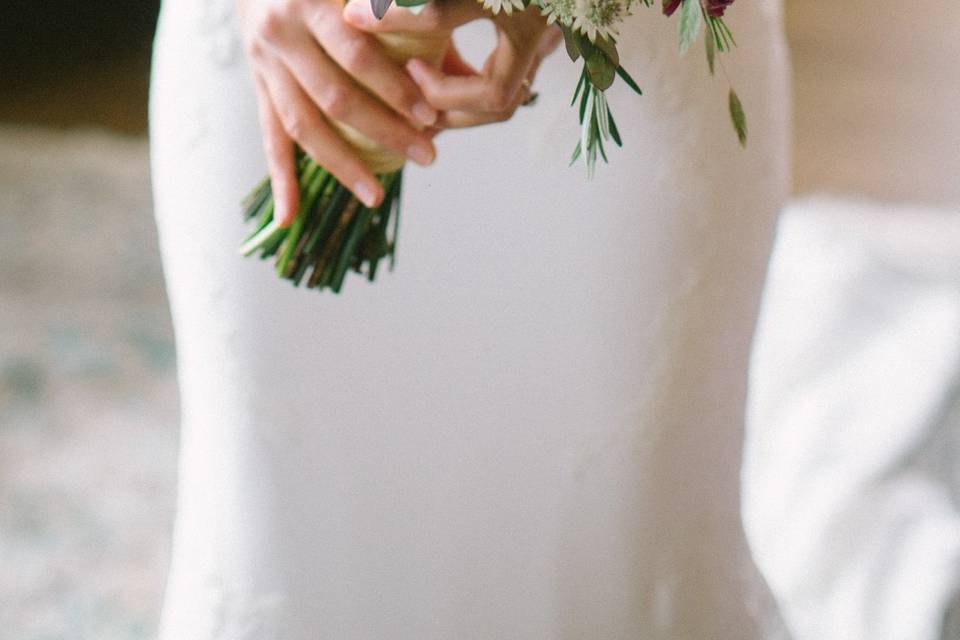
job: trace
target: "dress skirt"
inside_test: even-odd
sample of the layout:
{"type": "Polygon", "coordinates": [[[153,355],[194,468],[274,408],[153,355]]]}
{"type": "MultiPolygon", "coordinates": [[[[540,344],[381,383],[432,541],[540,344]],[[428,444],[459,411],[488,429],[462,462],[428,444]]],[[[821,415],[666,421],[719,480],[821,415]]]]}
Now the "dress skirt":
{"type": "MultiPolygon", "coordinates": [[[[639,98],[619,81],[608,95],[625,144],[589,181],[582,165],[567,166],[579,129],[569,101],[580,71],[560,50],[544,63],[534,84],[540,99],[503,124],[441,134],[435,166],[407,168],[396,267],[371,283],[353,274],[340,296],[294,287],[275,276],[271,262],[241,257],[236,249],[247,231],[238,202],[266,174],[252,85],[230,0],[165,0],[156,40],[150,111],[156,220],[176,337],[182,420],[178,507],[172,560],[161,625],[161,640],[766,640],[786,637],[767,587],[752,561],[741,521],[740,472],[749,355],[777,217],[787,192],[789,96],[780,6],[775,0],[736,3],[727,15],[740,46],[723,60],[749,114],[750,143],[741,149],[727,117],[727,79],[709,76],[701,42],[682,58],[676,51],[676,22],[638,4],[620,39],[621,61],[645,91],[639,98]]],[[[488,24],[476,23],[459,34],[460,47],[476,59],[492,45],[488,24]]]]}

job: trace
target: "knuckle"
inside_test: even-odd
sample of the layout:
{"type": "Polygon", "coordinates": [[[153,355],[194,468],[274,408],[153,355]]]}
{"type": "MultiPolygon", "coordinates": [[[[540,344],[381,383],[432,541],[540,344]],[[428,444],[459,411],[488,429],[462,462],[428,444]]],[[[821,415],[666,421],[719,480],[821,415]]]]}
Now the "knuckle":
{"type": "Polygon", "coordinates": [[[431,2],[420,13],[417,17],[417,21],[423,30],[431,31],[440,30],[443,26],[445,16],[443,8],[439,3],[431,2]]]}
{"type": "Polygon", "coordinates": [[[257,25],[256,32],[256,36],[263,41],[276,41],[281,37],[287,22],[287,15],[284,8],[279,6],[273,6],[266,10],[257,25]]]}
{"type": "Polygon", "coordinates": [[[391,85],[386,88],[382,97],[386,104],[399,113],[412,113],[414,105],[420,102],[427,97],[425,91],[422,95],[415,87],[410,87],[391,85]]]}
{"type": "Polygon", "coordinates": [[[395,149],[403,150],[413,144],[419,143],[423,144],[421,137],[414,129],[406,126],[385,127],[382,142],[395,149]]]}
{"type": "Polygon", "coordinates": [[[309,3],[304,0],[284,0],[283,3],[285,12],[289,15],[302,15],[304,11],[309,7],[309,3]]]}
{"type": "Polygon", "coordinates": [[[340,26],[339,20],[339,16],[332,14],[330,9],[325,2],[312,7],[304,13],[306,24],[318,42],[325,43],[334,40],[340,26]]]}
{"type": "Polygon", "coordinates": [[[509,110],[512,96],[505,85],[498,83],[492,85],[487,94],[487,110],[499,113],[509,110]]]}
{"type": "Polygon", "coordinates": [[[349,41],[344,48],[343,53],[343,65],[345,69],[354,73],[361,72],[370,67],[372,60],[372,49],[368,43],[363,39],[357,38],[349,41]]]}
{"type": "Polygon", "coordinates": [[[266,53],[266,48],[260,38],[252,37],[245,42],[245,49],[248,56],[254,60],[260,60],[264,58],[266,53]]]}
{"type": "Polygon", "coordinates": [[[264,140],[264,145],[267,158],[273,160],[274,162],[282,156],[283,145],[277,137],[272,135],[267,135],[264,140]]]}
{"type": "Polygon", "coordinates": [[[307,136],[311,128],[311,124],[308,119],[300,114],[289,113],[282,116],[282,122],[287,133],[295,140],[302,142],[307,136]]]}
{"type": "Polygon", "coordinates": [[[330,117],[336,119],[341,119],[349,113],[353,101],[351,91],[342,85],[338,84],[331,84],[324,89],[320,96],[319,105],[322,110],[330,117]]]}

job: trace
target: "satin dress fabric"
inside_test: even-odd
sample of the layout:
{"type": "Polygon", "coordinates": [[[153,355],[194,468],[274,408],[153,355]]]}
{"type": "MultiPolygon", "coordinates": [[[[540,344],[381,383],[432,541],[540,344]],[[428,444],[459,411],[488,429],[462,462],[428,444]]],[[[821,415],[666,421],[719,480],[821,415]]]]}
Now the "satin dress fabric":
{"type": "MultiPolygon", "coordinates": [[[[741,517],[740,477],[749,355],[777,217],[788,190],[789,93],[780,4],[775,0],[736,3],[727,15],[740,46],[722,61],[749,114],[749,144],[741,149],[727,117],[727,77],[709,75],[701,42],[682,58],[677,52],[677,23],[639,5],[620,35],[621,61],[645,91],[638,98],[620,81],[607,93],[625,143],[589,181],[582,166],[567,167],[579,130],[569,101],[580,71],[560,50],[543,64],[534,84],[540,99],[506,123],[441,134],[435,166],[407,169],[396,268],[371,283],[353,275],[340,296],[297,288],[277,278],[269,263],[237,254],[246,230],[238,202],[266,173],[252,84],[231,0],[166,0],[156,36],[150,110],[156,220],[176,337],[182,421],[178,509],[160,636],[162,640],[480,640],[767,640],[787,637],[776,607],[748,549],[741,517]]],[[[490,23],[478,22],[458,32],[458,43],[474,60],[492,47],[490,23]]]]}

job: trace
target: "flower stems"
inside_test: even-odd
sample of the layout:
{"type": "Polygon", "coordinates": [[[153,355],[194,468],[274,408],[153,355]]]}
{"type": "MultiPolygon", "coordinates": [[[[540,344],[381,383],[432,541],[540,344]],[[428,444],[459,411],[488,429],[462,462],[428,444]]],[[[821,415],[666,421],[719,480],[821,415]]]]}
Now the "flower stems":
{"type": "Polygon", "coordinates": [[[374,280],[380,260],[388,257],[391,271],[395,260],[402,175],[402,170],[377,176],[384,188],[385,198],[380,206],[370,209],[361,203],[328,172],[302,153],[298,161],[300,192],[300,208],[292,224],[282,229],[274,218],[274,203],[269,180],[264,180],[244,200],[244,218],[249,221],[256,221],[254,228],[238,249],[242,255],[249,256],[259,252],[261,258],[275,257],[275,266],[279,276],[299,286],[309,271],[305,287],[340,293],[348,271],[364,274],[370,281],[374,280]]]}

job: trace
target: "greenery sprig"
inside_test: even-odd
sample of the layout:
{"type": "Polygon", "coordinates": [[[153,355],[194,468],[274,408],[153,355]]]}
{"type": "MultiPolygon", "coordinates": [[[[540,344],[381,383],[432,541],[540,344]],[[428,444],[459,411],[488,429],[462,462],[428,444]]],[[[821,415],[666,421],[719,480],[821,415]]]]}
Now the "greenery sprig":
{"type": "MultiPolygon", "coordinates": [[[[292,225],[282,228],[274,218],[274,200],[269,178],[257,185],[243,203],[244,217],[253,227],[239,249],[242,254],[274,259],[278,275],[298,286],[305,279],[307,287],[339,292],[349,271],[355,271],[373,281],[384,258],[392,269],[396,253],[401,195],[402,169],[377,175],[386,195],[380,207],[366,208],[345,186],[301,150],[297,153],[300,206],[292,225]]],[[[608,162],[608,145],[623,146],[623,141],[605,93],[619,77],[633,91],[642,96],[641,88],[621,64],[616,42],[620,23],[629,16],[633,5],[653,6],[654,0],[477,0],[494,13],[506,13],[535,4],[549,23],[557,23],[563,33],[566,51],[572,61],[581,61],[582,67],[571,105],[577,108],[580,136],[571,158],[571,164],[583,157],[589,176],[593,176],[598,159],[608,162]]],[[[727,75],[718,54],[732,50],[736,43],[722,16],[724,12],[735,0],[661,0],[667,17],[679,10],[679,49],[686,54],[703,31],[709,72],[714,76],[717,66],[727,75]]],[[[741,144],[746,145],[747,125],[743,107],[731,84],[728,103],[730,117],[741,144]]],[[[382,17],[392,3],[415,9],[432,0],[370,0],[375,15],[382,17]]]]}
{"type": "Polygon", "coordinates": [[[622,140],[605,93],[618,76],[638,95],[642,95],[642,91],[636,82],[620,64],[615,42],[611,38],[598,36],[592,41],[586,36],[566,26],[561,26],[567,53],[573,62],[583,58],[582,71],[575,90],[571,106],[579,101],[578,116],[581,129],[581,135],[570,160],[571,164],[584,157],[589,177],[593,175],[598,157],[608,162],[604,141],[611,141],[622,148],[622,140]]]}
{"type": "MultiPolygon", "coordinates": [[[[682,0],[678,26],[679,49],[681,54],[685,54],[696,40],[702,30],[704,31],[705,47],[709,71],[711,75],[715,75],[716,67],[719,60],[721,69],[729,82],[729,76],[716,54],[728,52],[737,45],[732,32],[721,16],[710,15],[700,0],[682,0]]],[[[742,104],[731,83],[728,99],[728,108],[732,124],[741,145],[745,146],[747,141],[747,120],[742,104]]]]}
{"type": "Polygon", "coordinates": [[[302,152],[298,152],[298,169],[300,192],[300,208],[293,224],[288,227],[280,227],[273,215],[274,204],[270,182],[264,179],[243,202],[245,220],[254,222],[254,228],[240,247],[240,253],[246,256],[257,254],[263,259],[274,257],[277,274],[298,286],[305,277],[307,288],[329,289],[336,293],[340,291],[348,271],[355,271],[374,281],[381,260],[388,258],[391,271],[395,261],[402,178],[402,171],[377,176],[386,193],[383,203],[376,208],[367,208],[360,202],[326,170],[302,152]]]}

